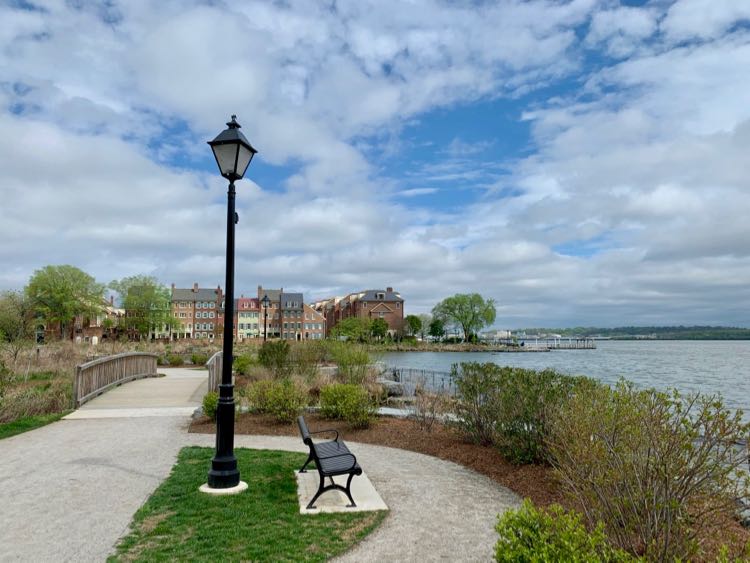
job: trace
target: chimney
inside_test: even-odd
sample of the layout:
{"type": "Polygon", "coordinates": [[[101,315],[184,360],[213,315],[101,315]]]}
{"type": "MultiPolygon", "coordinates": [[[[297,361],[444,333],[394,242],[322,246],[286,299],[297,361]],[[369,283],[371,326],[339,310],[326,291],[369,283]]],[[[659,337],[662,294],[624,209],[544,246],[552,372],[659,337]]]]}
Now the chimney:
{"type": "Polygon", "coordinates": [[[175,289],[175,283],[172,283],[171,286],[172,291],[176,290],[175,289]]]}
{"type": "Polygon", "coordinates": [[[199,292],[198,291],[198,282],[194,283],[192,291],[195,293],[199,292]]]}
{"type": "Polygon", "coordinates": [[[385,290],[389,293],[392,293],[393,292],[393,288],[391,287],[387,287],[387,290],[385,290]]]}

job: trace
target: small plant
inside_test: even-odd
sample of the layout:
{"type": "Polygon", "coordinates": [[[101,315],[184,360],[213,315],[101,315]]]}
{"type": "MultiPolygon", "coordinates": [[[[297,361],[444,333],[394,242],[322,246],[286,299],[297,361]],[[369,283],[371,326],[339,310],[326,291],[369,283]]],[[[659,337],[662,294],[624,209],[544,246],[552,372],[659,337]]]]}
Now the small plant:
{"type": "Polygon", "coordinates": [[[269,396],[274,382],[270,380],[261,380],[251,384],[246,387],[246,394],[250,409],[254,412],[261,413],[267,413],[269,409],[269,396]]]}
{"type": "Polygon", "coordinates": [[[291,368],[289,358],[290,346],[286,340],[270,340],[263,343],[258,353],[258,359],[261,365],[270,370],[276,378],[282,378],[288,376],[291,368]]]}
{"type": "Polygon", "coordinates": [[[209,358],[206,354],[200,353],[193,353],[191,356],[191,363],[196,366],[202,366],[206,364],[209,358]]]}
{"type": "Polygon", "coordinates": [[[233,370],[238,374],[244,375],[248,375],[252,366],[256,364],[252,355],[245,355],[235,356],[233,362],[233,370]]]}
{"type": "Polygon", "coordinates": [[[350,342],[331,341],[328,346],[328,350],[332,360],[338,367],[339,376],[345,383],[362,384],[366,380],[369,373],[369,365],[373,362],[366,346],[350,342]]]}
{"type": "Polygon", "coordinates": [[[267,413],[272,415],[278,422],[293,422],[306,406],[308,402],[308,395],[304,388],[290,379],[272,382],[267,392],[265,409],[267,413]]]}
{"type": "Polygon", "coordinates": [[[499,535],[495,550],[495,561],[505,563],[524,561],[529,562],[560,562],[587,563],[593,561],[607,563],[637,561],[634,557],[621,550],[616,549],[609,544],[600,523],[591,533],[587,531],[581,520],[581,515],[574,512],[566,512],[560,505],[553,505],[546,511],[537,509],[527,498],[519,509],[507,511],[498,517],[496,529],[499,535]]]}
{"type": "Polygon", "coordinates": [[[167,361],[169,365],[174,367],[181,366],[185,363],[181,355],[176,354],[172,353],[168,353],[166,357],[167,361]]]}
{"type": "Polygon", "coordinates": [[[209,392],[204,396],[202,404],[203,408],[203,414],[213,420],[217,419],[216,418],[216,413],[218,405],[218,401],[219,397],[217,392],[209,392]]]}
{"type": "Polygon", "coordinates": [[[436,422],[449,410],[451,402],[449,397],[443,393],[434,393],[418,388],[416,391],[412,417],[423,432],[431,433],[436,422]]]}
{"type": "Polygon", "coordinates": [[[451,376],[456,383],[458,400],[456,425],[466,438],[475,443],[485,445],[495,444],[496,435],[497,417],[499,409],[499,394],[501,382],[500,373],[500,367],[494,364],[464,363],[452,366],[451,376]]]}
{"type": "Polygon", "coordinates": [[[375,406],[370,396],[363,387],[352,384],[333,384],[322,388],[320,395],[321,414],[326,418],[342,419],[355,428],[366,428],[371,423],[375,413],[375,406]]]}

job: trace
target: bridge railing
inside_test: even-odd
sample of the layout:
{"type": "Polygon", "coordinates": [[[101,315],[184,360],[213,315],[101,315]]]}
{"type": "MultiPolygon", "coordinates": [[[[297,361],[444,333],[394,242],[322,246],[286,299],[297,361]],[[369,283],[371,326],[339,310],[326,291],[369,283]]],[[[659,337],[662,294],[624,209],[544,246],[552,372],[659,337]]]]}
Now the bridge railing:
{"type": "Polygon", "coordinates": [[[91,399],[103,393],[111,388],[132,380],[157,376],[157,355],[148,353],[136,352],[127,352],[94,360],[77,366],[74,382],[73,396],[75,409],[91,399]]]}
{"type": "Polygon", "coordinates": [[[218,392],[218,386],[221,380],[222,374],[222,370],[223,356],[222,351],[218,351],[208,361],[206,365],[209,373],[208,380],[208,392],[218,392]]]}

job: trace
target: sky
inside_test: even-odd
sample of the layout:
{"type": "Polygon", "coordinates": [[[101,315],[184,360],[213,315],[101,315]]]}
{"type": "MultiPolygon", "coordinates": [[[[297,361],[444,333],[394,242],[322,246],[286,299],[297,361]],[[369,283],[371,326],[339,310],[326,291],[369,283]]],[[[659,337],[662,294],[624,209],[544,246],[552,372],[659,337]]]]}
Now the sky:
{"type": "Polygon", "coordinates": [[[439,300],[456,293],[479,293],[498,302],[496,327],[715,324],[750,327],[750,2],[742,0],[546,0],[464,1],[412,0],[160,1],[0,1],[0,289],[21,289],[35,270],[49,264],[74,264],[104,283],[142,273],[182,287],[224,285],[227,188],[207,145],[233,113],[258,153],[237,188],[236,294],[254,295],[258,284],[303,292],[307,301],[369,288],[392,287],[404,297],[406,313],[428,313],[439,300]]]}

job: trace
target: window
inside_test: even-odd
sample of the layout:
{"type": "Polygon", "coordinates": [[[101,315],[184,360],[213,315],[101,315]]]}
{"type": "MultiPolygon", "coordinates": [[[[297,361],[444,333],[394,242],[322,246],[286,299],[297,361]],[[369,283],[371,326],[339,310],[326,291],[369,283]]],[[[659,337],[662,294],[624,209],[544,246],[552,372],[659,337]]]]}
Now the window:
{"type": "Polygon", "coordinates": [[[367,302],[362,302],[362,304],[363,308],[367,308],[367,302]]]}
{"type": "Polygon", "coordinates": [[[180,314],[179,312],[179,317],[182,318],[186,318],[186,313],[182,312],[180,314]]]}
{"type": "Polygon", "coordinates": [[[400,302],[397,302],[396,305],[397,308],[400,308],[400,302]]]}
{"type": "Polygon", "coordinates": [[[202,308],[202,303],[200,302],[196,302],[195,306],[197,307],[195,308],[202,308]]]}
{"type": "Polygon", "coordinates": [[[215,303],[213,302],[211,302],[209,306],[210,306],[211,309],[215,308],[215,303]]]}
{"type": "Polygon", "coordinates": [[[381,300],[385,299],[385,294],[383,293],[377,293],[376,296],[376,298],[381,300]]]}
{"type": "Polygon", "coordinates": [[[213,322],[208,324],[208,329],[211,330],[213,330],[214,326],[213,322]]]}
{"type": "Polygon", "coordinates": [[[283,328],[286,329],[288,329],[288,323],[286,322],[283,323],[283,328]]]}
{"type": "Polygon", "coordinates": [[[380,312],[379,314],[379,318],[382,318],[380,319],[384,318],[385,314],[384,312],[380,312]]]}
{"type": "Polygon", "coordinates": [[[209,314],[209,318],[214,318],[214,313],[212,310],[209,314]]]}
{"type": "Polygon", "coordinates": [[[296,328],[299,330],[301,330],[301,323],[299,322],[296,323],[296,328]]]}

